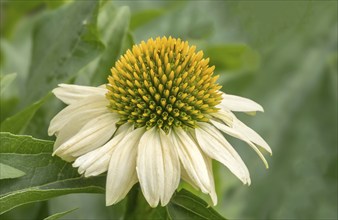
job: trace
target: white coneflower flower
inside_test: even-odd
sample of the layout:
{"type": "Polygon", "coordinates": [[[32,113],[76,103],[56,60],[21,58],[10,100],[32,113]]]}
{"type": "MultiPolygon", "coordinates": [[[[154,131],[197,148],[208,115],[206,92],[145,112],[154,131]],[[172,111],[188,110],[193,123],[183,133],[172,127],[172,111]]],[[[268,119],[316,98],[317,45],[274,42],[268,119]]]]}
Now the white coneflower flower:
{"type": "Polygon", "coordinates": [[[220,91],[221,86],[216,83],[218,76],[213,76],[214,66],[208,67],[209,59],[204,59],[201,51],[195,53],[195,47],[179,39],[163,38],[152,39],[135,46],[119,59],[111,70],[112,75],[108,77],[109,82],[106,86],[94,87],[61,84],[53,90],[54,94],[68,106],[55,116],[50,123],[49,135],[55,134],[57,138],[54,147],[54,154],[68,161],[74,161],[73,166],[78,168],[79,173],[86,177],[95,176],[108,171],[106,187],[106,205],[115,204],[124,198],[134,184],[139,182],[143,193],[150,206],[154,207],[160,204],[166,206],[179,184],[181,178],[198,188],[203,192],[210,195],[215,206],[217,201],[211,164],[211,159],[215,159],[223,164],[245,184],[251,184],[248,170],[238,153],[224,137],[221,132],[243,140],[255,150],[267,166],[267,162],[257,146],[271,153],[269,146],[259,135],[236,118],[232,111],[249,112],[264,111],[260,105],[248,99],[226,94],[220,91]]]}

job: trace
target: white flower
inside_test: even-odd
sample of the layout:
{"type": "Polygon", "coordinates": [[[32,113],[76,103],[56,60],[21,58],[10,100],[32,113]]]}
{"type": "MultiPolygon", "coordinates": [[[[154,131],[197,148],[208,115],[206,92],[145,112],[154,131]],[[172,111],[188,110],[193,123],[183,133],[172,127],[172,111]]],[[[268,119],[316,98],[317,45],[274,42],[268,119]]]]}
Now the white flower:
{"type": "Polygon", "coordinates": [[[68,106],[52,119],[48,133],[56,136],[53,155],[56,155],[67,161],[74,161],[73,166],[78,168],[78,172],[86,177],[99,175],[107,171],[106,200],[107,205],[115,204],[124,198],[134,184],[139,182],[143,193],[150,206],[155,207],[160,203],[163,207],[167,204],[178,186],[181,178],[210,196],[215,206],[217,201],[211,164],[211,159],[215,159],[224,165],[245,184],[250,184],[250,177],[248,169],[237,152],[225,138],[222,133],[228,134],[244,141],[256,151],[267,167],[267,163],[259,148],[263,149],[271,153],[270,147],[257,133],[237,119],[233,112],[249,112],[264,111],[260,105],[249,99],[226,94],[220,91],[220,86],[215,83],[218,77],[212,76],[214,68],[208,66],[209,59],[203,59],[203,52],[195,53],[195,48],[178,39],[164,37],[142,43],[126,53],[116,64],[106,86],[95,87],[61,84],[52,92],[68,106]]]}

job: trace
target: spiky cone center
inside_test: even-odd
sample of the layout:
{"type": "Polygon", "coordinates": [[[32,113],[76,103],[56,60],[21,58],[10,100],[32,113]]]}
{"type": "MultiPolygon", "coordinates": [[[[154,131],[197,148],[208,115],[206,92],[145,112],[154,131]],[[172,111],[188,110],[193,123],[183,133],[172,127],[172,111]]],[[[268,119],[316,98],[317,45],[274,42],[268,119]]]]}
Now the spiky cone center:
{"type": "Polygon", "coordinates": [[[195,53],[196,46],[189,46],[187,41],[182,41],[179,39],[162,37],[164,38],[149,39],[147,42],[142,41],[140,45],[135,45],[122,56],[111,70],[112,74],[108,78],[109,84],[107,85],[108,93],[105,95],[110,102],[109,108],[114,112],[118,113],[120,117],[118,124],[123,124],[127,122],[133,123],[136,128],[145,126],[148,129],[156,126],[168,133],[173,126],[180,127],[184,129],[193,128],[196,126],[196,122],[205,122],[209,121],[209,114],[218,110],[215,106],[221,102],[221,94],[218,90],[222,87],[216,83],[218,76],[213,76],[214,66],[209,67],[209,58],[204,60],[202,51],[195,53]]]}

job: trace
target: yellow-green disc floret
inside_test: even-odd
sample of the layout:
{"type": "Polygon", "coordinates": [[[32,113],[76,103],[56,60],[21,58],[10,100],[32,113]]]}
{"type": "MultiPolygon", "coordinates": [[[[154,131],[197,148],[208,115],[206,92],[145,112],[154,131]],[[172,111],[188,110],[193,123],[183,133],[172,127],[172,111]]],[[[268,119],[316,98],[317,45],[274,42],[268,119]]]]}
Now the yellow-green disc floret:
{"type": "Polygon", "coordinates": [[[151,128],[156,126],[168,133],[173,126],[181,127],[185,129],[194,128],[197,122],[207,122],[209,119],[208,115],[218,110],[215,106],[221,102],[221,94],[218,90],[222,87],[216,83],[218,76],[213,76],[214,66],[209,67],[209,59],[203,59],[203,51],[195,52],[196,46],[189,46],[187,41],[182,41],[179,39],[162,37],[162,38],[151,39],[146,42],[142,41],[140,45],[135,45],[122,56],[111,70],[112,74],[108,77],[109,83],[107,87],[109,91],[106,96],[110,103],[109,108],[120,115],[120,120],[117,124],[123,124],[127,122],[134,123],[135,128],[142,127],[151,128]]]}

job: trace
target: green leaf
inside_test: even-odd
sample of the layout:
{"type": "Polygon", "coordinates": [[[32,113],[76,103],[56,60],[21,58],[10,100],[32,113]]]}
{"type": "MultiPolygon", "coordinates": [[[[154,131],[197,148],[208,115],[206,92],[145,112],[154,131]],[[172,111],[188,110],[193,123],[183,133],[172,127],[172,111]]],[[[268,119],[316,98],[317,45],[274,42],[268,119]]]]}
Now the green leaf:
{"type": "Polygon", "coordinates": [[[25,172],[22,171],[11,166],[5,165],[7,164],[0,163],[0,179],[6,179],[17,178],[25,175],[25,172]]]}
{"type": "Polygon", "coordinates": [[[78,209],[79,208],[75,208],[67,211],[56,213],[44,219],[45,220],[56,220],[68,214],[69,213],[74,211],[78,209]]]}
{"type": "Polygon", "coordinates": [[[212,208],[204,201],[200,198],[188,191],[183,189],[175,193],[167,206],[163,207],[159,205],[155,208],[150,207],[143,195],[140,189],[139,184],[136,184],[129,193],[127,197],[127,206],[124,219],[131,219],[135,220],[140,219],[159,219],[163,220],[172,219],[198,219],[223,220],[225,219],[212,208]]]}
{"type": "Polygon", "coordinates": [[[4,92],[9,85],[13,82],[17,75],[16,73],[13,73],[5,75],[2,76],[1,74],[0,79],[0,95],[3,95],[4,92]]]}
{"type": "Polygon", "coordinates": [[[20,205],[38,201],[42,201],[57,196],[64,195],[70,193],[78,193],[82,192],[91,193],[100,193],[104,192],[105,186],[105,177],[101,176],[93,178],[82,178],[70,164],[57,157],[51,157],[54,142],[36,139],[29,136],[21,136],[8,133],[0,133],[0,158],[2,163],[15,167],[26,173],[26,175],[16,179],[6,179],[0,180],[1,185],[0,194],[0,214],[12,209],[20,205]]]}
{"type": "Polygon", "coordinates": [[[80,194],[70,194],[53,198],[48,201],[49,209],[50,213],[57,213],[68,209],[76,204],[77,210],[67,215],[66,219],[70,219],[74,220],[79,219],[79,220],[86,219],[123,219],[124,214],[124,210],[126,199],[112,206],[105,206],[105,194],[94,194],[82,193],[80,194]]]}
{"type": "Polygon", "coordinates": [[[98,1],[74,1],[54,11],[47,13],[40,19],[35,28],[33,43],[32,60],[26,85],[26,99],[25,103],[27,104],[39,98],[44,94],[52,89],[60,82],[68,80],[92,60],[99,55],[103,48],[103,44],[99,41],[96,24],[98,8],[98,1]]]}
{"type": "Polygon", "coordinates": [[[168,206],[167,207],[168,212],[172,219],[210,219],[214,220],[218,219],[222,220],[226,219],[223,217],[207,204],[205,201],[186,190],[182,189],[182,190],[176,193],[171,200],[168,206]]]}
{"type": "Polygon", "coordinates": [[[130,191],[127,196],[127,201],[125,213],[124,218],[126,220],[135,220],[152,219],[163,220],[170,219],[166,210],[164,207],[159,206],[155,208],[150,207],[146,200],[145,199],[140,188],[139,184],[136,184],[130,191]]]}
{"type": "Polygon", "coordinates": [[[141,11],[133,14],[131,20],[130,25],[130,29],[134,30],[135,29],[157,18],[163,15],[166,11],[163,9],[151,9],[149,10],[141,11]]]}
{"type": "Polygon", "coordinates": [[[40,100],[27,107],[13,116],[6,118],[0,125],[0,131],[5,132],[3,131],[10,132],[16,134],[20,134],[24,132],[27,126],[39,108],[50,98],[51,94],[49,93],[44,97],[40,100]]]}
{"type": "MultiPolygon", "coordinates": [[[[46,206],[46,202],[44,200],[43,202],[39,202],[27,204],[17,207],[7,212],[0,215],[0,219],[12,220],[31,219],[42,219],[50,215],[49,213],[50,209],[50,207],[46,206]]],[[[69,209],[69,207],[66,208],[69,209]]]]}
{"type": "Polygon", "coordinates": [[[119,56],[123,53],[122,49],[123,43],[126,37],[129,25],[130,17],[130,11],[128,7],[122,7],[116,10],[112,2],[107,2],[103,7],[100,12],[98,22],[99,28],[102,35],[103,41],[106,46],[105,50],[102,54],[92,79],[92,83],[98,85],[102,84],[107,82],[107,78],[110,74],[110,70],[114,65],[119,56]],[[111,13],[115,11],[115,13],[111,13]]]}

